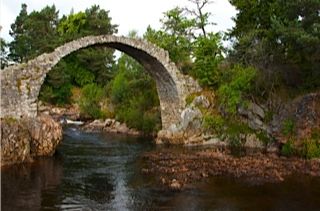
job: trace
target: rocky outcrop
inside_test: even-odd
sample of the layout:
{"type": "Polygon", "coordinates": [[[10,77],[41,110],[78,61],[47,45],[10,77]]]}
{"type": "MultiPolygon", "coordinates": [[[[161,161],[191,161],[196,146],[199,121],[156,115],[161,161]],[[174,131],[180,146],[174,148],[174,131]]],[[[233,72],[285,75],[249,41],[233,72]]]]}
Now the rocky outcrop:
{"type": "Polygon", "coordinates": [[[173,124],[166,130],[162,130],[158,132],[157,136],[156,143],[161,144],[161,143],[180,144],[187,144],[196,140],[201,142],[202,126],[202,121],[203,117],[202,113],[199,108],[199,106],[208,107],[210,106],[210,104],[206,97],[201,95],[195,98],[192,103],[185,108],[181,113],[179,123],[177,124],[173,124]]]}
{"type": "Polygon", "coordinates": [[[12,119],[1,119],[1,166],[6,165],[22,162],[29,161],[31,160],[30,149],[30,135],[25,122],[12,119]]]}
{"type": "Polygon", "coordinates": [[[114,119],[108,119],[104,120],[95,120],[83,126],[82,129],[87,132],[101,132],[118,133],[132,135],[142,135],[142,132],[136,130],[128,127],[125,123],[121,123],[117,121],[114,119]]]}
{"type": "MultiPolygon", "coordinates": [[[[207,131],[203,126],[203,115],[210,110],[213,106],[212,100],[208,100],[209,96],[200,95],[194,98],[191,104],[184,109],[181,114],[180,123],[172,125],[168,130],[163,130],[159,132],[156,141],[159,144],[164,143],[183,144],[188,146],[207,145],[212,145],[218,147],[228,147],[232,145],[236,142],[239,146],[250,149],[255,149],[266,150],[272,152],[277,152],[273,145],[266,145],[254,132],[250,133],[245,133],[245,131],[239,131],[239,134],[235,137],[231,137],[230,134],[226,134],[221,130],[222,134],[213,134],[212,131],[207,131]]],[[[263,122],[265,115],[264,110],[256,104],[252,103],[245,109],[238,109],[242,114],[244,121],[255,130],[266,130],[269,128],[263,122]]]]}
{"type": "Polygon", "coordinates": [[[270,130],[267,124],[265,122],[264,124],[265,114],[265,109],[261,106],[255,103],[252,102],[251,101],[247,107],[239,107],[238,110],[238,114],[242,116],[243,118],[242,120],[247,123],[250,128],[254,130],[262,130],[270,133],[270,130]]]}
{"type": "Polygon", "coordinates": [[[52,156],[54,153],[56,148],[61,141],[62,139],[62,129],[61,125],[53,120],[50,116],[42,114],[35,119],[33,119],[29,120],[28,129],[31,137],[30,144],[31,155],[34,156],[52,156]]]}
{"type": "Polygon", "coordinates": [[[23,162],[30,161],[37,156],[50,156],[54,154],[56,148],[62,139],[62,129],[59,123],[56,122],[49,116],[43,114],[35,118],[28,118],[16,120],[14,119],[1,119],[1,166],[6,165],[23,162]]]}
{"type": "Polygon", "coordinates": [[[305,138],[310,137],[312,130],[316,130],[316,129],[320,131],[320,92],[317,93],[313,93],[309,94],[299,97],[288,103],[280,110],[278,115],[274,115],[273,119],[270,125],[271,126],[273,135],[279,139],[283,142],[285,142],[285,137],[283,137],[283,130],[285,125],[283,124],[289,120],[294,128],[294,135],[297,140],[301,140],[305,138]]]}

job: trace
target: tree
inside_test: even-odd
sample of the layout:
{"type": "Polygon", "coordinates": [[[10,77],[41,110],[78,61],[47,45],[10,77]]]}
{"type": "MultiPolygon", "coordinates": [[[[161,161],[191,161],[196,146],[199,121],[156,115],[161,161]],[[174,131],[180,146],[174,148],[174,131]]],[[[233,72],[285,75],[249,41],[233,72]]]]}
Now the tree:
{"type": "Polygon", "coordinates": [[[192,30],[195,24],[195,21],[186,17],[183,9],[177,7],[164,13],[164,17],[165,18],[161,19],[162,26],[161,30],[154,30],[149,26],[144,36],[144,38],[151,42],[168,51],[171,60],[176,63],[178,67],[182,72],[186,73],[190,70],[192,46],[192,40],[194,36],[192,30]]]}
{"type": "Polygon", "coordinates": [[[221,79],[221,72],[219,69],[219,65],[223,59],[222,50],[222,46],[220,41],[221,39],[219,34],[212,33],[208,33],[207,36],[201,36],[195,41],[193,54],[195,59],[192,71],[192,75],[199,80],[200,84],[208,87],[217,88],[218,85],[221,79]]]}
{"type": "Polygon", "coordinates": [[[14,40],[9,44],[10,52],[9,56],[12,60],[17,62],[21,62],[25,61],[30,48],[29,45],[30,37],[27,36],[25,27],[25,23],[28,15],[27,12],[27,6],[26,4],[22,4],[20,13],[19,14],[16,18],[14,23],[11,25],[11,29],[9,33],[13,38],[14,40]]]}
{"type": "Polygon", "coordinates": [[[7,51],[7,44],[4,39],[0,37],[0,69],[4,69],[7,65],[8,67],[7,51]]]}
{"type": "Polygon", "coordinates": [[[194,17],[194,19],[196,27],[200,29],[202,33],[202,34],[205,38],[207,35],[206,29],[205,29],[207,25],[214,24],[209,22],[209,18],[211,15],[211,13],[209,12],[204,12],[205,7],[213,2],[209,0],[187,0],[196,6],[196,8],[194,9],[190,9],[186,7],[184,10],[186,10],[190,15],[194,17]]]}
{"type": "Polygon", "coordinates": [[[10,34],[14,40],[9,44],[10,52],[9,56],[13,61],[20,62],[24,62],[37,56],[45,52],[49,52],[53,50],[58,44],[59,39],[57,39],[56,29],[58,22],[58,12],[53,4],[51,7],[47,6],[40,11],[34,11],[29,14],[27,12],[27,4],[22,4],[21,10],[15,21],[11,26],[10,34]]]}
{"type": "Polygon", "coordinates": [[[319,80],[313,80],[320,77],[319,65],[320,39],[320,35],[319,31],[320,25],[320,2],[317,0],[295,0],[289,1],[281,0],[261,1],[229,0],[239,11],[235,19],[236,26],[228,33],[235,42],[231,54],[231,58],[244,64],[253,65],[259,69],[269,80],[275,80],[279,74],[286,85],[294,86],[301,85],[312,88],[320,86],[319,80]]]}

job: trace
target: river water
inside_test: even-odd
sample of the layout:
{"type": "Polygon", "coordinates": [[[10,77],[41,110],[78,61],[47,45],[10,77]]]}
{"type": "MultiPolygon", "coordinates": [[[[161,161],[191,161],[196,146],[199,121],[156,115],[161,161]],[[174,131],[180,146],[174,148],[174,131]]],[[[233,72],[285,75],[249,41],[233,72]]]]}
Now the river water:
{"type": "Polygon", "coordinates": [[[150,140],[119,135],[103,134],[89,134],[81,132],[73,128],[69,128],[65,130],[63,143],[59,147],[54,157],[38,160],[31,164],[17,165],[1,169],[1,211],[16,210],[22,211],[35,210],[306,210],[320,210],[320,179],[308,177],[293,177],[280,184],[271,184],[259,185],[229,178],[216,177],[197,184],[192,188],[178,192],[164,190],[154,183],[155,179],[140,173],[143,162],[140,154],[157,148],[150,140]]]}

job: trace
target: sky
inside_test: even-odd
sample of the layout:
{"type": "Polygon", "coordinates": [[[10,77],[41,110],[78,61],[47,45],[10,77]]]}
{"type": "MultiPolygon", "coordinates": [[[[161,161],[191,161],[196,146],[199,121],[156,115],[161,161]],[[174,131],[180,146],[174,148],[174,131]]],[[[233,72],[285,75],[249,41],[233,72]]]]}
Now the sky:
{"type": "MultiPolygon", "coordinates": [[[[191,8],[192,4],[189,3],[188,0],[85,0],[8,0],[0,0],[0,13],[1,37],[10,42],[12,39],[9,34],[10,26],[15,20],[20,11],[22,3],[27,3],[28,13],[34,10],[40,10],[47,5],[55,5],[61,17],[64,14],[69,14],[72,9],[76,12],[83,11],[95,4],[100,6],[100,8],[111,11],[109,14],[112,19],[112,23],[119,25],[118,30],[118,35],[127,35],[130,30],[137,30],[139,35],[143,35],[148,25],[152,25],[152,28],[159,29],[161,25],[159,20],[163,17],[163,13],[175,7],[175,6],[191,8]]],[[[217,24],[206,30],[215,31],[213,32],[225,31],[234,25],[232,18],[236,13],[235,8],[226,0],[214,0],[214,2],[206,7],[213,15],[211,21],[217,24]]]]}

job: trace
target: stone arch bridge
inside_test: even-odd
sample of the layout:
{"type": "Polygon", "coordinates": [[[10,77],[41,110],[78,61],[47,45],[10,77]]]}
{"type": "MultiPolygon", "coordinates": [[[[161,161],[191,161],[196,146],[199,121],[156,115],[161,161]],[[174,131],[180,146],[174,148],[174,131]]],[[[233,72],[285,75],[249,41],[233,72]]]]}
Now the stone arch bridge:
{"type": "Polygon", "coordinates": [[[20,118],[23,117],[33,117],[37,116],[37,104],[39,92],[47,73],[64,57],[80,49],[96,45],[102,45],[119,50],[129,55],[138,61],[152,77],[155,80],[160,101],[162,122],[162,129],[166,130],[173,124],[178,124],[180,120],[180,115],[185,106],[185,99],[187,95],[200,89],[197,83],[191,78],[180,73],[174,63],[170,61],[168,52],[154,45],[143,40],[133,39],[109,35],[101,35],[99,36],[89,36],[78,39],[65,44],[57,48],[53,52],[43,54],[26,63],[10,66],[0,72],[1,82],[1,118],[6,117],[20,118]]]}

